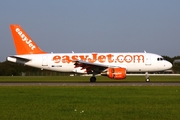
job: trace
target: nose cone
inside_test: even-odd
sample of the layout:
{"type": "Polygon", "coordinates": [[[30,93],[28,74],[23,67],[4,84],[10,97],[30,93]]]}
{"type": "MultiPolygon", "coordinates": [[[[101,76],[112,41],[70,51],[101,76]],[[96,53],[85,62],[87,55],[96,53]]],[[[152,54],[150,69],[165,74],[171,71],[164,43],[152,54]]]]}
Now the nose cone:
{"type": "Polygon", "coordinates": [[[168,61],[167,60],[164,66],[167,68],[165,69],[169,69],[172,68],[172,64],[168,61]]]}

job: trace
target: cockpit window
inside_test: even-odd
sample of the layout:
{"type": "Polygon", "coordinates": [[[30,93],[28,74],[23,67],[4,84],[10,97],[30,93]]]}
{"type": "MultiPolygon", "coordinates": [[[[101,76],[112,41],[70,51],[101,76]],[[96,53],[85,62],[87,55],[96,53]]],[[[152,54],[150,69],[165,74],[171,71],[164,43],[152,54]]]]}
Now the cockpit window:
{"type": "Polygon", "coordinates": [[[157,58],[157,61],[161,61],[165,59],[161,57],[162,58],[157,58]]]}

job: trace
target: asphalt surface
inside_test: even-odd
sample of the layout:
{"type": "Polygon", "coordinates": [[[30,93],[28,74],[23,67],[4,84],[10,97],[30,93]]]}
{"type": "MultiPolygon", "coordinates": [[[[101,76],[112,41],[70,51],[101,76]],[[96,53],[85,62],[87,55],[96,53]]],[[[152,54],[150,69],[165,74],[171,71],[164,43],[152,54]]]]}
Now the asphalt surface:
{"type": "Polygon", "coordinates": [[[179,82],[175,83],[176,82],[170,83],[165,83],[161,82],[163,83],[158,82],[158,83],[149,82],[135,83],[136,82],[128,83],[34,83],[30,82],[32,83],[0,83],[0,86],[180,86],[180,83],[179,82]]]}

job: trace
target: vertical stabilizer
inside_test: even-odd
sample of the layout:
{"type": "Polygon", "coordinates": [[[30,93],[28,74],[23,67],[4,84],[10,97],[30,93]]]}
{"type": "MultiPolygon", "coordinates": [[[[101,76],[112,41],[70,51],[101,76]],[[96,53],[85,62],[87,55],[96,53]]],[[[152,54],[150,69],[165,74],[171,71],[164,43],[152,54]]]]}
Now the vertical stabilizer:
{"type": "Polygon", "coordinates": [[[47,52],[45,52],[38,47],[37,45],[30,37],[21,27],[20,25],[16,24],[11,24],[10,27],[12,33],[13,41],[14,39],[14,44],[16,49],[16,53],[19,55],[26,54],[43,54],[47,52]]]}

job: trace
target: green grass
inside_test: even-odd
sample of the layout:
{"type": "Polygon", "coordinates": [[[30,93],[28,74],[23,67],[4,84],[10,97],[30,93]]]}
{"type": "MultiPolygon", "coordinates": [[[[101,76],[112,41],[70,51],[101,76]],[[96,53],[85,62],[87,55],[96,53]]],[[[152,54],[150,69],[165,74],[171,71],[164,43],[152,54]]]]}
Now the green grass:
{"type": "Polygon", "coordinates": [[[152,87],[148,86],[144,87],[111,87],[94,87],[90,86],[78,87],[72,87],[68,86],[60,87],[44,87],[40,86],[16,87],[4,87],[0,86],[0,119],[3,120],[52,120],[56,119],[83,120],[119,120],[128,119],[140,120],[138,119],[147,120],[176,120],[180,119],[180,113],[179,115],[180,107],[180,87],[152,87]]]}
{"type": "MultiPolygon", "coordinates": [[[[0,78],[0,82],[89,82],[89,80],[91,76],[60,76],[23,76],[1,76],[0,78]]],[[[143,76],[127,76],[126,79],[120,80],[109,79],[107,76],[97,76],[97,82],[143,82],[145,81],[145,77],[143,76]]],[[[151,82],[180,82],[180,76],[150,76],[151,82]]]]}

